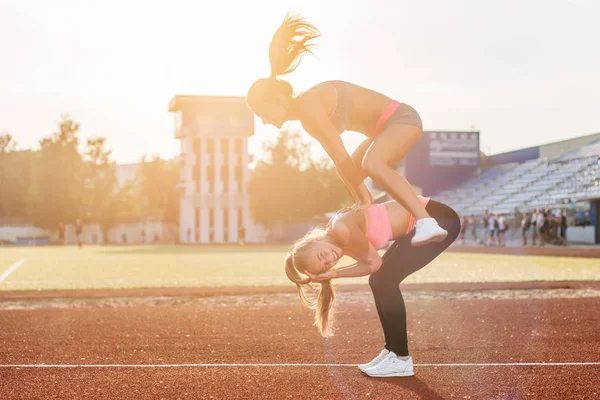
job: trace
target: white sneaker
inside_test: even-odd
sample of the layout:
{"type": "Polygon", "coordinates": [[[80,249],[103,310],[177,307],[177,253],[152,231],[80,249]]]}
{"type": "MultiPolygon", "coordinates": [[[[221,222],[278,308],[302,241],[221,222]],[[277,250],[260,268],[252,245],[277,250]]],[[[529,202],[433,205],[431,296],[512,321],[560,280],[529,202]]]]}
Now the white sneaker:
{"type": "Polygon", "coordinates": [[[448,234],[448,232],[439,226],[438,222],[433,218],[424,218],[416,221],[415,230],[416,230],[415,234],[411,240],[411,244],[416,247],[422,246],[434,242],[439,242],[444,240],[448,234]]]}
{"type": "Polygon", "coordinates": [[[388,350],[384,348],[378,356],[373,359],[373,360],[366,364],[359,364],[358,367],[362,372],[365,372],[365,370],[372,367],[376,365],[380,362],[389,354],[389,350],[388,350]]]}
{"type": "Polygon", "coordinates": [[[398,358],[395,353],[391,352],[379,363],[363,372],[372,377],[404,377],[413,376],[414,374],[413,362],[411,356],[406,360],[398,358]]]}

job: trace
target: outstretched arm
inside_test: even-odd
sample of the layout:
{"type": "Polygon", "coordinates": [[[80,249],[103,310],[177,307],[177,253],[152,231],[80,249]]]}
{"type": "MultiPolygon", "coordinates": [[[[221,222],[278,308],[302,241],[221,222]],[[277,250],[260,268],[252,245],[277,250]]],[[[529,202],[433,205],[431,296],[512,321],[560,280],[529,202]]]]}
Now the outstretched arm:
{"type": "Polygon", "coordinates": [[[311,105],[308,114],[310,114],[310,123],[302,122],[309,133],[318,140],[332,160],[335,164],[338,175],[346,187],[355,202],[359,202],[365,205],[369,205],[373,203],[371,195],[363,182],[365,177],[364,173],[356,164],[345,148],[340,136],[331,122],[323,107],[319,104],[311,105]]]}

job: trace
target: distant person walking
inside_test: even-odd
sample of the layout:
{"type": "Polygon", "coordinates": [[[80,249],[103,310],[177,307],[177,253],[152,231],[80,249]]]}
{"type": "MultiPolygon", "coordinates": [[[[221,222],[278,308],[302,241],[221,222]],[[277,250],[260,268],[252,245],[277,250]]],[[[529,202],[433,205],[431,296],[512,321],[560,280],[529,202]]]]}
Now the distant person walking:
{"type": "Polygon", "coordinates": [[[80,249],[82,246],[82,244],[83,226],[80,219],[78,218],[74,226],[75,230],[77,245],[80,249]]]}
{"type": "Polygon", "coordinates": [[[64,223],[61,221],[58,226],[58,232],[60,246],[65,244],[65,235],[66,229],[64,223]]]}

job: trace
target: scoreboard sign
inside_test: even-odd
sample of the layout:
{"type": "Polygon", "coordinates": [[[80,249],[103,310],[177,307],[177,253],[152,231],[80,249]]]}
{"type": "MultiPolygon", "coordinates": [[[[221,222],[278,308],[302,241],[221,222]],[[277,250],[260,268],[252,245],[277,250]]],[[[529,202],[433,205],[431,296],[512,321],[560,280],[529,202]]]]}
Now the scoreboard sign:
{"type": "Polygon", "coordinates": [[[480,166],[479,132],[458,132],[436,131],[425,132],[429,135],[429,164],[432,166],[480,166]]]}

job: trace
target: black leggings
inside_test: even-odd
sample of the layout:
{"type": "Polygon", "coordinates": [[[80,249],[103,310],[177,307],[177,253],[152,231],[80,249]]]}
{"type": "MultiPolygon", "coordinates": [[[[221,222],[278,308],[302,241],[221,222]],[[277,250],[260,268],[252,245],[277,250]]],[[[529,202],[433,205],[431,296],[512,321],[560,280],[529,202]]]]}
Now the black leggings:
{"type": "Polygon", "coordinates": [[[421,247],[413,247],[410,240],[414,235],[414,229],[406,236],[401,237],[396,240],[382,257],[383,262],[379,270],[370,276],[369,281],[376,305],[377,310],[385,336],[385,348],[400,356],[408,356],[408,341],[405,304],[400,290],[399,285],[406,277],[427,265],[453,243],[458,236],[461,226],[460,219],[454,210],[445,204],[430,199],[426,209],[431,217],[435,218],[440,226],[448,231],[448,236],[441,242],[428,244],[421,247]]]}

